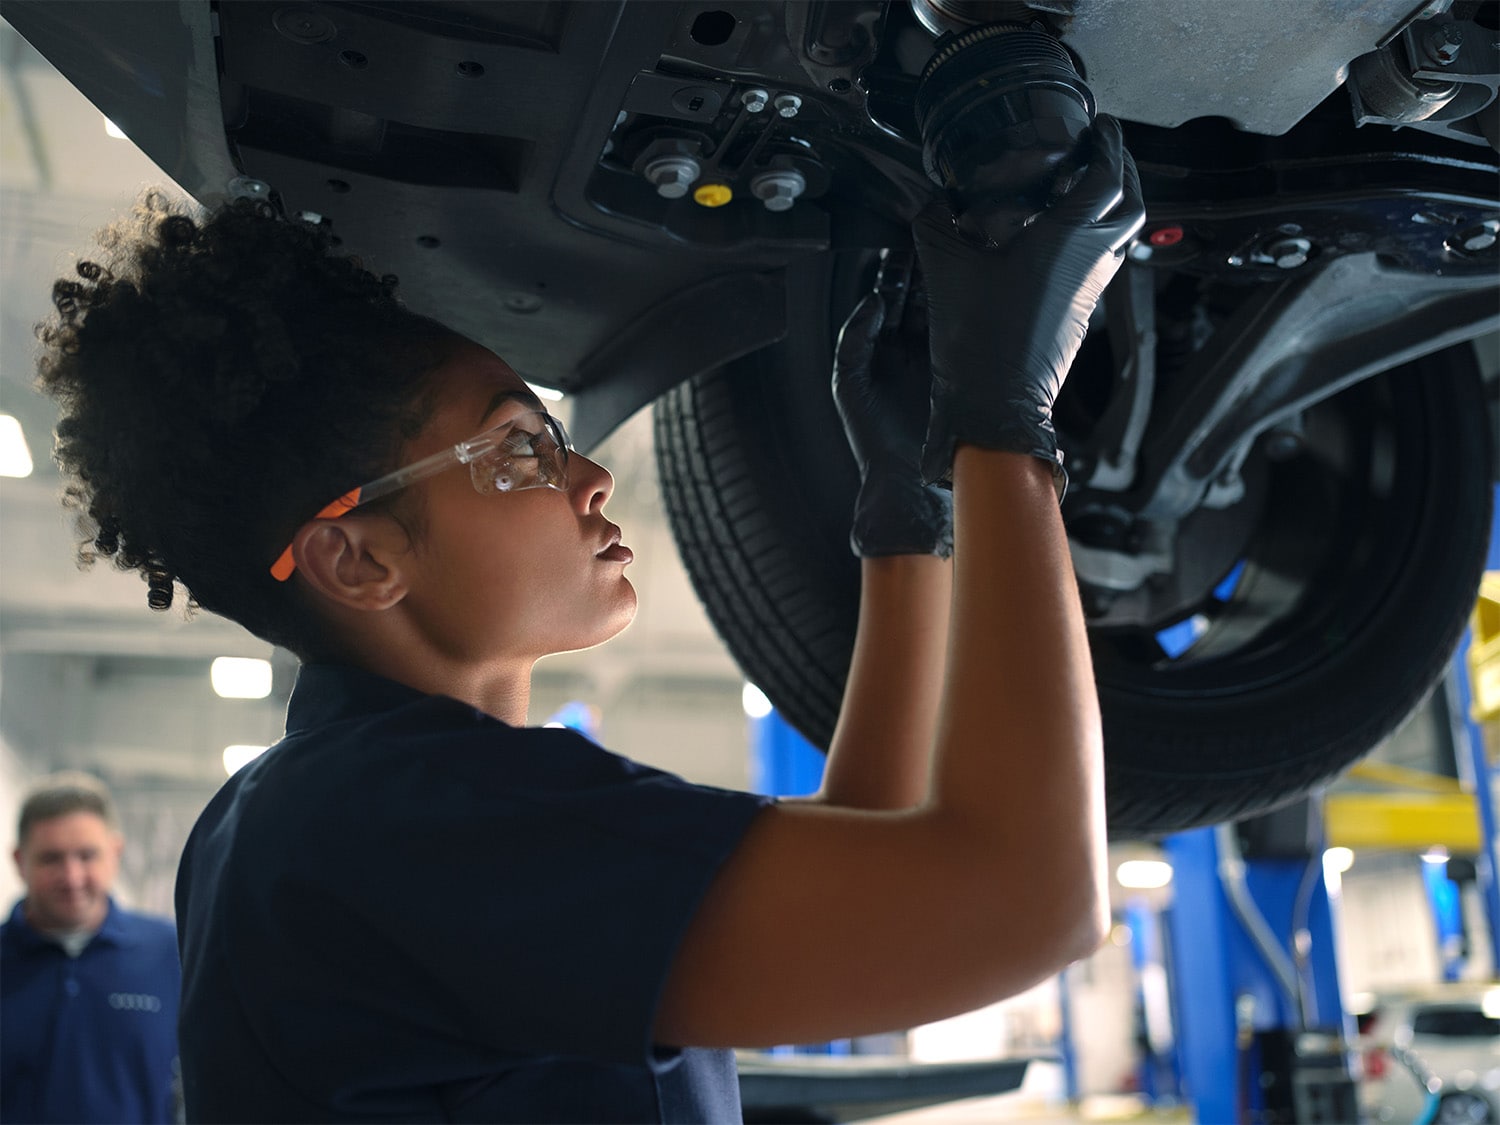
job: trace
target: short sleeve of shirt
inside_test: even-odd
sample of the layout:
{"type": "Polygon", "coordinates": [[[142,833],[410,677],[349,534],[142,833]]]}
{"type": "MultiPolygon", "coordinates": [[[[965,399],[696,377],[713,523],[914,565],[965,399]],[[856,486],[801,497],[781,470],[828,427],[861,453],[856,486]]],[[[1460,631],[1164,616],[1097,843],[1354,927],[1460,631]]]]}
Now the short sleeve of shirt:
{"type": "MultiPolygon", "coordinates": [[[[258,838],[240,841],[278,876],[250,882],[232,931],[246,935],[236,954],[248,980],[271,972],[312,999],[339,981],[325,1002],[368,1009],[346,1022],[340,1055],[385,1054],[395,1037],[410,1037],[409,1061],[433,1052],[434,1044],[484,1045],[499,1055],[580,1057],[635,1066],[671,1055],[654,1052],[649,1037],[658,1000],[680,940],[708,886],[766,799],[698,785],[613,755],[571,730],[513,729],[452,700],[431,698],[367,719],[333,739],[288,739],[248,782],[241,798],[264,812],[243,817],[240,831],[258,838]],[[360,1043],[363,1026],[381,1042],[360,1043]]],[[[268,1009],[250,1018],[296,1053],[322,1054],[327,1045],[294,1042],[305,1032],[268,1009]]],[[[434,1063],[434,1082],[446,1076],[434,1063]]]]}

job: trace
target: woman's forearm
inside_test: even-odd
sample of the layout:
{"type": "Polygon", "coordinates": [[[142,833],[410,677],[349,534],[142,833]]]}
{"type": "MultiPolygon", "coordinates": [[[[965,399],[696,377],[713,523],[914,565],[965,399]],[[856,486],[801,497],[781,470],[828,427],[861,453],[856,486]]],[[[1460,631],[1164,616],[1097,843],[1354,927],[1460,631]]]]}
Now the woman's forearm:
{"type": "Polygon", "coordinates": [[[913,808],[927,798],[935,726],[941,695],[952,586],[952,561],[929,555],[899,555],[864,560],[858,629],[843,704],[831,743],[819,801],[834,806],[873,809],[913,808]]]}

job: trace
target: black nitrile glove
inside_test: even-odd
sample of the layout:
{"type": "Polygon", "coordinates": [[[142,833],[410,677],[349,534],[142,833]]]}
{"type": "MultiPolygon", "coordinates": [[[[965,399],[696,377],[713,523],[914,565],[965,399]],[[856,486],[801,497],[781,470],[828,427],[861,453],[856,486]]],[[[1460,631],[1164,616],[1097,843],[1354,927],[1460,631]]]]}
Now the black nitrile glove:
{"type": "Polygon", "coordinates": [[[852,551],[861,558],[906,554],[952,555],[952,493],[923,483],[920,467],[922,445],[928,422],[930,387],[928,351],[920,308],[908,300],[910,253],[900,256],[893,252],[887,259],[875,291],[863,297],[842,328],[836,351],[832,381],[835,400],[862,479],[850,535],[852,551]]]}
{"type": "MultiPolygon", "coordinates": [[[[956,443],[1030,454],[1053,464],[1060,497],[1066,482],[1052,419],[1052,406],[1082,342],[1098,298],[1121,264],[1126,245],[1145,222],[1138,177],[1115,119],[1100,115],[1093,124],[1090,163],[1074,187],[1023,226],[996,233],[1004,244],[980,244],[959,231],[946,205],[930,206],[915,222],[913,232],[927,292],[932,382],[931,418],[922,460],[923,477],[929,481],[950,480],[956,443]]],[[[983,226],[983,215],[965,214],[963,227],[983,226]]]]}

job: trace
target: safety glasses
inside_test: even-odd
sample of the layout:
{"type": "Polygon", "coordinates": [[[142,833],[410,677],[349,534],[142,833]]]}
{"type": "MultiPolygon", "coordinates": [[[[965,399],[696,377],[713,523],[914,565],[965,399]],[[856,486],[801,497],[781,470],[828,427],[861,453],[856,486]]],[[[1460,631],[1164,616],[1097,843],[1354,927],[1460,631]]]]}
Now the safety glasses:
{"type": "MultiPolygon", "coordinates": [[[[330,503],[316,514],[315,519],[338,519],[347,513],[460,464],[468,466],[474,489],[482,494],[545,488],[567,491],[570,441],[561,422],[546,412],[536,411],[515,415],[493,429],[355,488],[330,503]]],[[[296,568],[292,548],[289,544],[269,570],[276,581],[287,581],[296,568]]]]}

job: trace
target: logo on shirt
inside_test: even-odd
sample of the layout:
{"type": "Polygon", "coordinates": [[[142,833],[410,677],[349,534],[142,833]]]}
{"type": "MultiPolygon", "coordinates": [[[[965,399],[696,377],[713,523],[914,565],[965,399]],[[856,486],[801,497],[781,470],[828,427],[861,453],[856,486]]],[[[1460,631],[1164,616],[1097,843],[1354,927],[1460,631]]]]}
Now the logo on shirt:
{"type": "Polygon", "coordinates": [[[126,1011],[159,1012],[162,1006],[160,998],[154,995],[116,992],[108,995],[108,1001],[111,1007],[117,1010],[126,1011]]]}

